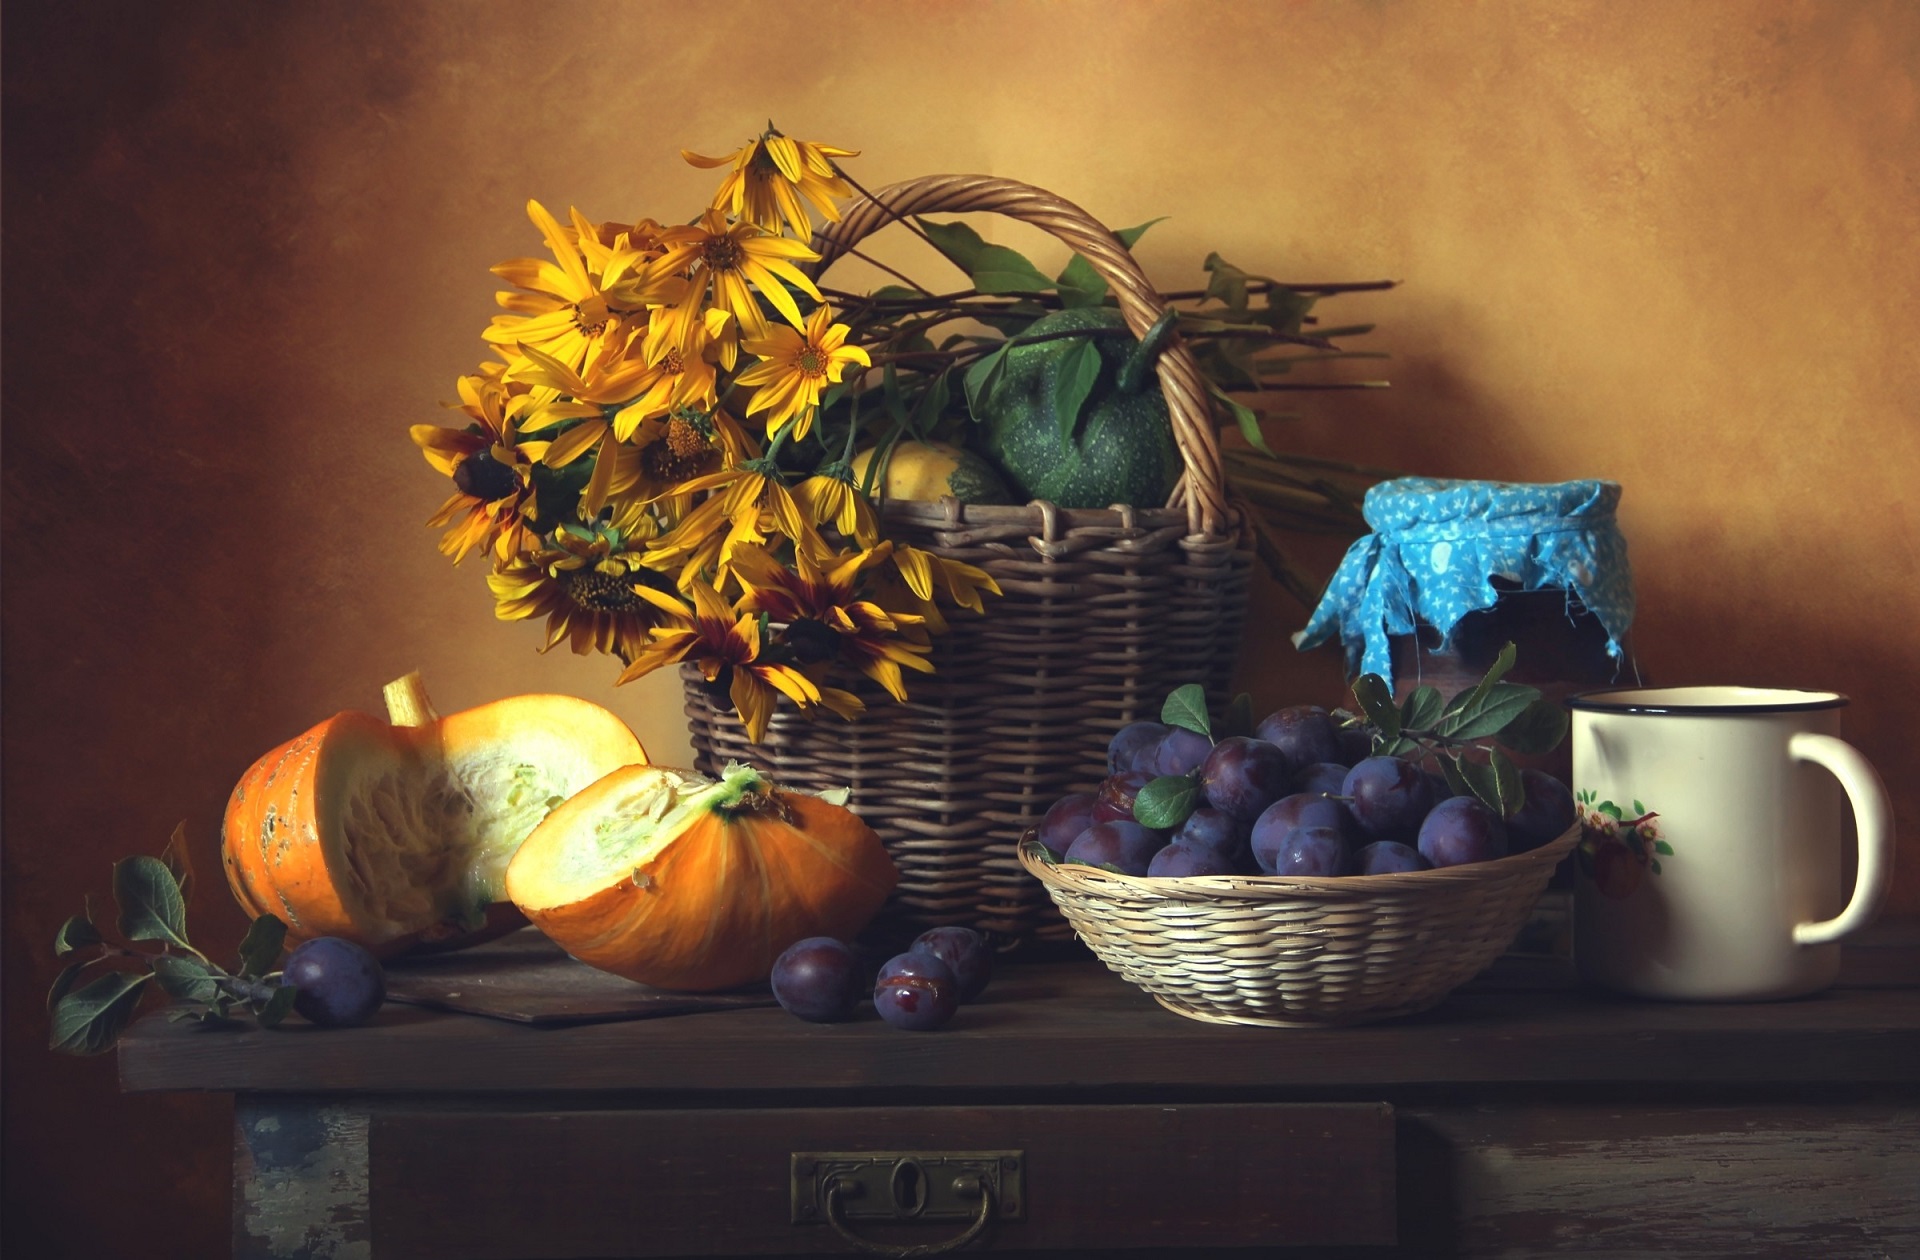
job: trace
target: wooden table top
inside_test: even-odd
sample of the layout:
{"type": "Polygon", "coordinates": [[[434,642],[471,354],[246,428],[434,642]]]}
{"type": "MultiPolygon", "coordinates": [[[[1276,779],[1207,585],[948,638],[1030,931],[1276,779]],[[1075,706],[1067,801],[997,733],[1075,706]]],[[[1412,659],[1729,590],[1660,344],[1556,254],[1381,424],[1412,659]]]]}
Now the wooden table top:
{"type": "Polygon", "coordinates": [[[767,1007],[561,1027],[541,1027],[388,1002],[367,1027],[324,1031],[291,1019],[280,1028],[209,1031],[149,1014],[122,1037],[118,1061],[123,1089],[443,1095],[772,1092],[832,1097],[1083,1091],[1316,1090],[1344,1087],[1570,1083],[1703,1085],[1920,1084],[1920,989],[1903,940],[1900,966],[1850,966],[1842,986],[1801,1000],[1752,1004],[1659,1003],[1614,997],[1579,988],[1546,961],[1497,968],[1424,1014],[1379,1024],[1299,1030],[1210,1025],[1175,1015],[1092,960],[1003,966],[986,992],[943,1029],[919,1034],[894,1030],[865,1009],[853,1023],[814,1026],[767,1007]]]}

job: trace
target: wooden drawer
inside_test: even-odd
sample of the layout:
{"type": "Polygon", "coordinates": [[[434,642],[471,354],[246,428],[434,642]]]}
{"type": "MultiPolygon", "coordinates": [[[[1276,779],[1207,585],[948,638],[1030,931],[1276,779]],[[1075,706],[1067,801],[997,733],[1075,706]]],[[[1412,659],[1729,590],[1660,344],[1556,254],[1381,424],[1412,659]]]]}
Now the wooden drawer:
{"type": "MultiPolygon", "coordinates": [[[[1029,1106],[716,1110],[423,1110],[375,1104],[355,1118],[364,1137],[364,1233],[374,1257],[493,1258],[850,1253],[856,1248],[825,1223],[795,1223],[794,1155],[804,1152],[1017,1152],[1020,1198],[991,1220],[976,1251],[1389,1244],[1395,1241],[1395,1129],[1391,1106],[1364,1104],[1029,1106]]],[[[863,1238],[891,1244],[940,1242],[967,1229],[968,1220],[889,1222],[870,1219],[850,1223],[863,1238]]]]}

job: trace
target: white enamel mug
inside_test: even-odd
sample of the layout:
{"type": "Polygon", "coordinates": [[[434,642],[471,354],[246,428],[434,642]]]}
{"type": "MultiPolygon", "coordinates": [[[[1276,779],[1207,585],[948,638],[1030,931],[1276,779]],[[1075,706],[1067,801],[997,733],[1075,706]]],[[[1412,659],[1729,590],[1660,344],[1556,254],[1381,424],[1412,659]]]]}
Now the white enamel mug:
{"type": "Polygon", "coordinates": [[[1676,999],[1759,1000],[1797,996],[1829,987],[1838,976],[1840,938],[1870,923],[1889,886],[1893,855],[1891,812],[1882,782],[1865,757],[1838,737],[1846,697],[1832,692],[1705,686],[1592,692],[1570,699],[1573,788],[1584,833],[1577,855],[1574,958],[1582,977],[1606,987],[1642,996],[1676,999]],[[1849,851],[1844,806],[1851,803],[1858,860],[1849,851]]]}

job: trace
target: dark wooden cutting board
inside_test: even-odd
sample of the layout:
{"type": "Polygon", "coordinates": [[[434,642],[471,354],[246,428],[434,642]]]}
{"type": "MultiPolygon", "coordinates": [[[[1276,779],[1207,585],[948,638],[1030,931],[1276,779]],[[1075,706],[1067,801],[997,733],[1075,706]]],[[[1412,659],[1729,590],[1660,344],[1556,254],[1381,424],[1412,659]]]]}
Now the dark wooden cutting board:
{"type": "Polygon", "coordinates": [[[763,988],[716,994],[669,993],[604,972],[577,961],[532,927],[466,950],[396,960],[387,965],[387,996],[390,1001],[529,1024],[550,1026],[615,1021],[775,1005],[771,992],[763,988]]]}

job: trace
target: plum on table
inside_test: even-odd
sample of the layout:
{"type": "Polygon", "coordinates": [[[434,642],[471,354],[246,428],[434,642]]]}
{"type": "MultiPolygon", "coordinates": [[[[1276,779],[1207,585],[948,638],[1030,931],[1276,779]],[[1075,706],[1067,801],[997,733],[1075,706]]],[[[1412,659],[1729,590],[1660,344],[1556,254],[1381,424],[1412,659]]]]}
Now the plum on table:
{"type": "Polygon", "coordinates": [[[959,984],[947,964],[935,955],[910,950],[891,959],[880,968],[873,993],[876,1010],[883,1020],[894,1027],[912,1031],[924,1031],[938,1028],[950,1020],[959,1006],[959,984]]]}
{"type": "Polygon", "coordinates": [[[992,975],[993,951],[986,938],[972,928],[954,925],[931,928],[914,940],[908,952],[927,952],[946,964],[958,984],[957,999],[962,1004],[972,1001],[987,985],[992,975]]]}
{"type": "Polygon", "coordinates": [[[376,958],[362,946],[343,938],[327,936],[305,941],[290,953],[282,971],[282,983],[295,986],[294,1010],[309,1022],[322,1027],[350,1027],[365,1022],[385,1000],[386,986],[384,971],[376,958]]]}
{"type": "Polygon", "coordinates": [[[852,1017],[862,994],[864,975],[859,957],[849,945],[833,937],[817,936],[799,940],[782,952],[771,969],[770,982],[775,999],[785,1011],[809,1022],[836,1022],[852,1017]]]}

